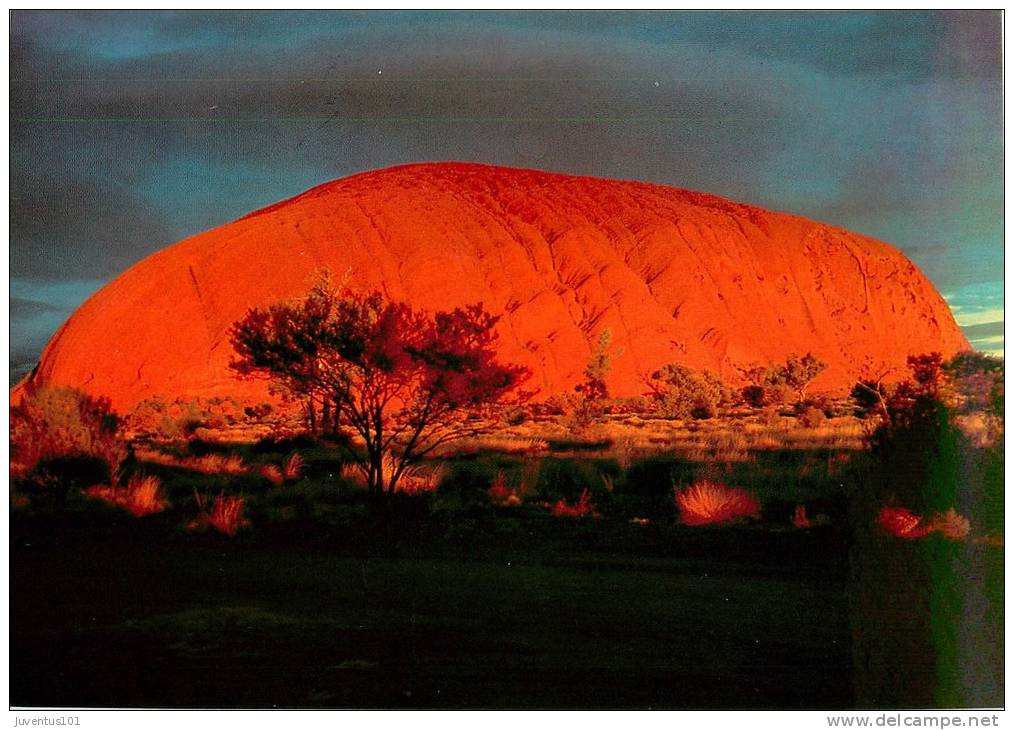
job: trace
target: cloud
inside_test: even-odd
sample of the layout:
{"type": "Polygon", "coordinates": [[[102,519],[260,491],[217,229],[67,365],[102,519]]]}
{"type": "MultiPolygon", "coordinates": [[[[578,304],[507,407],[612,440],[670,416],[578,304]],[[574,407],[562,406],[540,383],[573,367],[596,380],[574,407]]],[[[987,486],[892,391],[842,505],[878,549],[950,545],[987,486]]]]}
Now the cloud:
{"type": "Polygon", "coordinates": [[[164,213],[142,202],[133,191],[113,181],[78,176],[68,170],[63,178],[47,174],[38,175],[17,167],[12,171],[10,272],[12,276],[109,277],[144,255],[171,243],[173,239],[164,213]]]}
{"type": "Polygon", "coordinates": [[[978,326],[988,324],[1004,322],[1004,308],[980,311],[972,312],[956,312],[955,318],[959,326],[966,327],[978,326]]]}
{"type": "Polygon", "coordinates": [[[62,275],[67,261],[85,260],[89,272],[115,272],[162,245],[341,175],[409,161],[459,159],[673,183],[749,198],[744,168],[761,169],[802,123],[798,113],[784,113],[782,102],[793,97],[792,86],[777,75],[743,80],[713,70],[688,48],[635,43],[619,44],[541,30],[472,29],[458,21],[411,32],[403,26],[341,29],[338,35],[308,42],[272,46],[263,57],[235,44],[214,51],[155,42],[148,57],[87,55],[76,42],[59,49],[44,48],[31,33],[19,38],[13,133],[17,141],[12,171],[18,196],[12,214],[15,237],[14,271],[19,275],[62,275]]]}

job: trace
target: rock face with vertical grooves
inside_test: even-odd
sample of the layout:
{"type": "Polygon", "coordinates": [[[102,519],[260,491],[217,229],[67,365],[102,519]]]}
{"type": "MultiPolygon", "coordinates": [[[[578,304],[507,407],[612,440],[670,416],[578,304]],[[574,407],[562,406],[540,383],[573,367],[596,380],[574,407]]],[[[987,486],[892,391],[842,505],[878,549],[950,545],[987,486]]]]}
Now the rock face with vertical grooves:
{"type": "Polygon", "coordinates": [[[830,390],[847,388],[865,367],[903,366],[907,355],[939,350],[947,356],[969,347],[941,296],[911,261],[886,243],[809,220],[672,187],[471,164],[433,163],[397,167],[339,179],[169,247],[136,264],[85,302],[50,341],[29,381],[71,385],[110,397],[121,411],[150,396],[181,397],[231,395],[250,401],[265,401],[265,384],[236,381],[227,366],[232,354],[227,331],[249,308],[305,293],[317,269],[327,267],[338,276],[348,271],[352,285],[435,311],[479,301],[501,317],[498,326],[502,359],[527,365],[542,398],[576,384],[602,330],[609,327],[617,352],[607,384],[614,395],[641,394],[645,376],[666,362],[682,362],[738,383],[739,368],[811,351],[830,365],[813,387],[830,390]]]}

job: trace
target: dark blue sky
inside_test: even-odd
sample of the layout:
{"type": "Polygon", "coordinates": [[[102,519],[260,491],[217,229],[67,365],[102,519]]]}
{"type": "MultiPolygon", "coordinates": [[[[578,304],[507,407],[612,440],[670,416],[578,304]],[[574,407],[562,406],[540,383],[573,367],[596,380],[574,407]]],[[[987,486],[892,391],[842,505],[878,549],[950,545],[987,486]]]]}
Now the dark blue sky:
{"type": "Polygon", "coordinates": [[[1000,12],[792,13],[439,13],[13,12],[11,26],[11,358],[21,364],[31,360],[54,329],[87,294],[144,256],[174,241],[331,179],[367,169],[420,160],[466,160],[673,184],[809,216],[882,238],[904,249],[943,291],[978,348],[1002,352],[1002,198],[1001,17],[1000,12]]]}

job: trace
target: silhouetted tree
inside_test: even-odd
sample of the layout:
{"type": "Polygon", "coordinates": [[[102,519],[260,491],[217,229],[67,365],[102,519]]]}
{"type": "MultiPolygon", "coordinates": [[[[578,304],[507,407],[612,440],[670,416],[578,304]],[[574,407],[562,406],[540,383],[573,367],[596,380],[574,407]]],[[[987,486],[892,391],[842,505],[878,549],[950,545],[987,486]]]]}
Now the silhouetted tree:
{"type": "Polygon", "coordinates": [[[230,330],[231,341],[238,355],[231,365],[240,375],[266,377],[294,392],[329,402],[344,426],[354,431],[364,443],[365,453],[349,448],[372,493],[392,493],[405,468],[448,441],[478,432],[484,423],[474,414],[497,404],[520,384],[527,372],[524,368],[498,363],[493,348],[495,319],[479,305],[430,315],[402,303],[389,302],[378,292],[366,295],[336,290],[325,274],[301,301],[277,303],[265,309],[253,309],[230,330]]]}
{"type": "Polygon", "coordinates": [[[874,380],[858,380],[850,392],[850,397],[857,407],[856,415],[868,416],[879,415],[884,418],[887,414],[886,404],[889,393],[888,388],[883,384],[874,380]]]}

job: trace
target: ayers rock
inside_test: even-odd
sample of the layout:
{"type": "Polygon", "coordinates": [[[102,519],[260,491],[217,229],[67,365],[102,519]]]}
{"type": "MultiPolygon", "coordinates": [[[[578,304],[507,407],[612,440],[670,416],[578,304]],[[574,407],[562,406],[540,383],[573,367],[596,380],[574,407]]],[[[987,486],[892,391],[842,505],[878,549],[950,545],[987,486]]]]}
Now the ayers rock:
{"type": "Polygon", "coordinates": [[[171,246],[137,263],[85,302],[51,339],[29,381],[75,386],[108,397],[122,411],[151,396],[182,397],[232,395],[247,401],[265,401],[265,384],[237,381],[226,366],[233,355],[227,331],[249,308],[304,293],[320,267],[351,274],[350,284],[433,310],[480,302],[502,318],[498,325],[502,359],[527,365],[542,397],[574,387],[603,328],[610,328],[617,351],[608,385],[614,396],[644,393],[644,376],[666,362],[681,362],[739,383],[738,368],[811,351],[829,364],[814,389],[846,389],[868,363],[904,366],[906,356],[936,350],[948,355],[970,348],[939,293],[911,261],[887,244],[825,224],[673,187],[473,164],[435,163],[395,167],[336,180],[171,246]]]}

